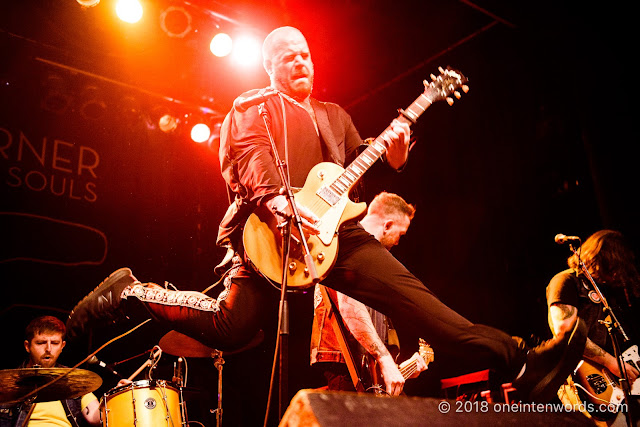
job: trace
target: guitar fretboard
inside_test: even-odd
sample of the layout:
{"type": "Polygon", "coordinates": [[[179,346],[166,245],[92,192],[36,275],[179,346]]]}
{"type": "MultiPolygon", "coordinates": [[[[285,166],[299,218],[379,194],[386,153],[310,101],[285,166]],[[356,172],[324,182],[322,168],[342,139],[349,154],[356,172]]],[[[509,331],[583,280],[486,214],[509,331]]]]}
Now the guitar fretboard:
{"type": "MultiPolygon", "coordinates": [[[[392,129],[392,125],[389,125],[345,170],[329,187],[335,193],[339,196],[346,195],[351,188],[362,176],[386,151],[388,147],[386,142],[382,136],[392,129]]],[[[398,120],[411,124],[415,122],[417,119],[433,102],[434,97],[437,96],[437,90],[432,87],[427,87],[423,93],[399,116],[398,120]]]]}

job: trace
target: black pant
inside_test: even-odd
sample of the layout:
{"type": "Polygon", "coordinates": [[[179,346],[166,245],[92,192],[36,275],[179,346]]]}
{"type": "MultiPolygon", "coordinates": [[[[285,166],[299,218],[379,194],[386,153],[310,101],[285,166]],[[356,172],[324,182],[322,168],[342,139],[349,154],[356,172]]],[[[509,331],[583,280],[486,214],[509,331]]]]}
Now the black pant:
{"type": "MultiPolygon", "coordinates": [[[[518,373],[525,361],[525,350],[509,335],[494,328],[474,324],[445,305],[381,245],[378,241],[355,222],[349,222],[340,228],[338,257],[335,265],[323,284],[352,297],[390,317],[398,328],[410,328],[431,345],[436,353],[455,354],[464,362],[475,368],[494,369],[504,380],[511,380],[518,373]]],[[[229,350],[243,346],[260,328],[267,308],[277,304],[278,293],[254,272],[243,266],[232,276],[227,298],[219,302],[220,310],[214,314],[208,313],[198,314],[201,340],[218,349],[229,350]]],[[[192,326],[184,333],[192,332],[192,326]]],[[[179,331],[181,326],[174,324],[179,331]]]]}

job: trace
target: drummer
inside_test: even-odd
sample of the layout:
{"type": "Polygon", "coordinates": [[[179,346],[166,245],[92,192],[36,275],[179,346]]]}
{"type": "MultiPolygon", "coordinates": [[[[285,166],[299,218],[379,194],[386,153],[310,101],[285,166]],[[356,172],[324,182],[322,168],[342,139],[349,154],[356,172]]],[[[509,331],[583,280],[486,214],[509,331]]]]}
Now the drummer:
{"type": "MultiPolygon", "coordinates": [[[[22,409],[19,414],[17,422],[18,426],[24,425],[24,420],[28,418],[30,427],[43,425],[68,426],[77,426],[85,424],[82,419],[91,425],[101,425],[99,403],[93,392],[76,399],[68,399],[60,401],[40,402],[22,409]]],[[[24,346],[29,358],[20,367],[25,368],[41,367],[46,368],[61,367],[57,361],[66,343],[64,338],[66,331],[64,323],[54,316],[41,316],[31,321],[26,328],[24,346]]]]}

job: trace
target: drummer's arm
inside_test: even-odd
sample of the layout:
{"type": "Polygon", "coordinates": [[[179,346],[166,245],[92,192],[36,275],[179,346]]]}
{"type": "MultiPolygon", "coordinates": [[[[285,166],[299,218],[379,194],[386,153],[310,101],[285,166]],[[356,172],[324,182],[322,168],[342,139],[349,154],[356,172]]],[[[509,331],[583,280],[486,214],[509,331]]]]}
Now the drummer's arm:
{"type": "Polygon", "coordinates": [[[90,402],[86,407],[82,409],[82,413],[86,421],[91,425],[100,426],[101,424],[99,401],[96,399],[90,402]]]}

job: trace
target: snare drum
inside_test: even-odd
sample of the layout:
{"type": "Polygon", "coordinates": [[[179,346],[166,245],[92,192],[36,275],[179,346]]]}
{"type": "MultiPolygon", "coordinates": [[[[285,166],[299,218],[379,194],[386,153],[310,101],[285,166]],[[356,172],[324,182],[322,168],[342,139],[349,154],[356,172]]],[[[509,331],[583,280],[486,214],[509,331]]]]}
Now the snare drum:
{"type": "Polygon", "coordinates": [[[140,380],[127,385],[115,388],[106,393],[101,402],[101,417],[104,427],[128,427],[132,426],[149,427],[158,427],[162,426],[173,427],[180,427],[182,422],[180,407],[180,395],[176,386],[169,382],[161,380],[140,380]]]}

